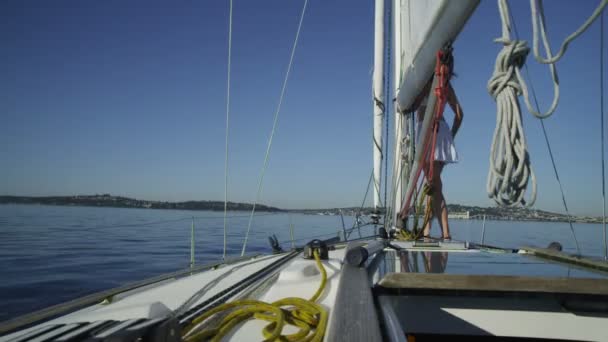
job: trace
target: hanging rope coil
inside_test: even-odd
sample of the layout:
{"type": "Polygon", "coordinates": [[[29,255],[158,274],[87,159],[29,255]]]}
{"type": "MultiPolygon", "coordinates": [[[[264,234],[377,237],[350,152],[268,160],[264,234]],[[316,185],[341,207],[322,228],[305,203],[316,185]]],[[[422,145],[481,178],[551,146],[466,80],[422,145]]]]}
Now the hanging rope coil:
{"type": "Polygon", "coordinates": [[[558,52],[554,57],[550,51],[549,51],[546,58],[540,56],[538,45],[538,19],[541,18],[541,24],[540,28],[543,35],[543,40],[546,40],[546,36],[544,32],[544,16],[542,4],[542,1],[536,0],[530,0],[532,16],[533,34],[533,48],[535,59],[540,63],[547,64],[551,64],[555,63],[561,59],[565,53],[570,42],[571,42],[587,30],[592,23],[600,16],[603,10],[608,4],[608,0],[602,0],[588,19],[574,32],[567,37],[562,43],[558,52]]]}
{"type": "Polygon", "coordinates": [[[494,41],[504,45],[497,57],[494,72],[488,83],[488,91],[497,103],[497,121],[490,154],[490,165],[487,183],[487,193],[497,204],[512,206],[520,204],[527,206],[533,205],[536,199],[536,179],[530,163],[522,122],[520,105],[518,97],[522,95],[528,111],[539,119],[545,119],[555,112],[560,98],[559,81],[555,64],[564,55],[569,43],[582,34],[601,13],[608,1],[602,0],[592,15],[573,33],[566,38],[557,54],[553,56],[546,30],[544,11],[541,0],[530,0],[532,19],[534,57],[541,63],[548,64],[553,85],[554,93],[551,105],[545,113],[532,106],[525,81],[520,71],[530,50],[525,40],[511,40],[511,26],[509,8],[506,0],[498,0],[502,26],[502,37],[494,41]],[[543,58],[538,51],[539,40],[542,40],[547,58],[543,58]],[[529,184],[531,187],[529,199],[524,199],[529,184]]]}
{"type": "Polygon", "coordinates": [[[502,37],[494,41],[503,44],[503,48],[497,56],[494,71],[488,83],[488,91],[497,104],[497,117],[490,154],[490,165],[487,182],[487,191],[490,198],[494,199],[497,204],[512,206],[519,204],[531,205],[535,202],[536,194],[536,179],[530,163],[525,136],[522,123],[521,110],[518,98],[526,87],[519,71],[525,62],[530,50],[525,40],[512,40],[510,36],[511,27],[507,0],[499,0],[498,3],[501,16],[502,28],[502,37]],[[532,188],[530,199],[526,201],[524,197],[530,180],[532,188]]]}
{"type": "Polygon", "coordinates": [[[521,111],[518,98],[522,93],[519,70],[524,65],[529,49],[525,41],[513,40],[504,37],[496,40],[504,45],[497,58],[493,75],[488,83],[488,91],[497,103],[497,118],[490,155],[490,166],[487,184],[488,195],[501,205],[533,204],[536,197],[536,179],[530,164],[522,122],[521,111]],[[526,189],[530,180],[532,181],[532,192],[531,197],[527,202],[524,198],[526,189]]]}

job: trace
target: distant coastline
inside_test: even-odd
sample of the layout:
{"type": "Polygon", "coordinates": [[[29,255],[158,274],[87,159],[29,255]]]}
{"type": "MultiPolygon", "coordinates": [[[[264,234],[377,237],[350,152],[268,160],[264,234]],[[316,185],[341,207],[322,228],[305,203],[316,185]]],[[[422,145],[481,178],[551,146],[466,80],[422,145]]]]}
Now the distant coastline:
{"type": "MultiPolygon", "coordinates": [[[[102,195],[51,196],[40,197],[22,196],[0,196],[0,204],[34,204],[43,205],[76,206],[108,207],[125,208],[169,209],[185,210],[199,210],[224,211],[224,202],[216,201],[190,201],[176,202],[154,201],[142,200],[105,194],[102,195]]],[[[227,202],[227,209],[231,211],[252,210],[252,204],[243,203],[227,202]]],[[[256,211],[265,212],[283,212],[284,210],[266,205],[256,204],[256,211]]]]}
{"type": "MultiPolygon", "coordinates": [[[[541,210],[518,207],[487,207],[471,206],[456,204],[448,204],[449,219],[459,219],[472,220],[477,219],[484,220],[484,215],[487,220],[527,221],[548,222],[568,222],[568,216],[564,214],[550,212],[541,210]]],[[[340,213],[347,216],[354,216],[358,213],[361,215],[369,215],[373,213],[373,208],[367,208],[351,207],[349,208],[311,209],[289,210],[291,212],[316,215],[340,215],[340,213]]],[[[602,223],[602,217],[578,216],[570,215],[571,222],[584,223],[602,223]]]]}
{"type": "MultiPolygon", "coordinates": [[[[71,206],[133,208],[223,211],[224,207],[224,201],[189,201],[175,202],[142,200],[107,194],[95,195],[56,196],[33,197],[29,196],[0,196],[0,204],[25,204],[71,206]]],[[[450,219],[481,219],[485,217],[489,220],[530,221],[551,222],[568,222],[568,216],[563,214],[534,209],[530,209],[519,207],[484,207],[450,204],[448,208],[450,215],[450,219]]],[[[287,212],[314,215],[338,215],[353,216],[358,215],[371,215],[374,209],[367,207],[362,208],[358,207],[315,209],[284,209],[258,204],[255,211],[266,212],[287,212]]],[[[246,203],[228,202],[227,207],[228,211],[252,211],[252,204],[246,203]]],[[[602,217],[578,216],[571,216],[572,222],[585,223],[602,223],[602,217]]]]}

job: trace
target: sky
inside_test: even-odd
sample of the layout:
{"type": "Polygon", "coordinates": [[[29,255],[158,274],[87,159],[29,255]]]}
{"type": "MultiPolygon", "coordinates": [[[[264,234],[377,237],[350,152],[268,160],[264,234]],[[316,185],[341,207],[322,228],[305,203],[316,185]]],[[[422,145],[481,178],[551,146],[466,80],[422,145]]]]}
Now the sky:
{"type": "MultiPolygon", "coordinates": [[[[151,200],[223,200],[228,17],[228,1],[65,1],[28,1],[8,0],[0,2],[0,161],[0,195],[61,195],[107,193],[151,200]]],[[[304,21],[266,173],[261,203],[286,208],[311,208],[360,206],[372,168],[372,121],[371,76],[373,52],[373,1],[310,0],[304,21]]],[[[303,1],[289,0],[234,0],[230,128],[229,132],[229,201],[253,202],[268,139],[303,1]]],[[[601,172],[599,60],[599,20],[573,44],[558,65],[562,96],[557,112],[545,122],[570,210],[577,215],[601,215],[601,172]]],[[[452,81],[464,111],[464,121],[456,140],[461,162],[444,168],[444,190],[448,203],[493,206],[485,191],[491,141],[496,118],[496,107],[486,88],[500,46],[492,41],[501,34],[496,1],[483,0],[455,42],[456,78],[452,81]]],[[[535,208],[563,212],[563,205],[538,120],[524,112],[524,122],[532,164],[538,179],[538,198],[535,208]]],[[[588,17],[599,1],[553,1],[544,4],[553,49],[588,17]]],[[[551,104],[552,90],[547,67],[536,63],[530,55],[527,61],[542,109],[551,104]]],[[[532,40],[529,1],[510,1],[521,39],[532,40]]]]}

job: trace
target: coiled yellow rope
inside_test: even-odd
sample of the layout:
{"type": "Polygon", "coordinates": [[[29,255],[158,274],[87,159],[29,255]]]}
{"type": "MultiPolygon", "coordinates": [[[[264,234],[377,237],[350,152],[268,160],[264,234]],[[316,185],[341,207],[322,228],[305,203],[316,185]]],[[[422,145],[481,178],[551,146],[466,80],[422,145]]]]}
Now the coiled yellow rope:
{"type": "Polygon", "coordinates": [[[327,273],[320,259],[319,253],[315,249],[314,257],[322,277],[320,286],[315,293],[309,300],[292,297],[281,299],[272,303],[267,303],[262,301],[246,299],[224,304],[206,312],[194,319],[183,331],[183,337],[185,342],[209,340],[218,342],[237,325],[242,322],[252,318],[264,320],[270,322],[263,330],[264,341],[305,341],[318,342],[322,341],[327,325],[328,313],[322,306],[316,303],[326,287],[327,279],[327,273]],[[189,332],[193,330],[196,326],[215,314],[227,310],[233,310],[215,327],[205,329],[188,336],[189,332]],[[291,325],[300,328],[297,333],[283,336],[282,332],[285,325],[291,325]]]}

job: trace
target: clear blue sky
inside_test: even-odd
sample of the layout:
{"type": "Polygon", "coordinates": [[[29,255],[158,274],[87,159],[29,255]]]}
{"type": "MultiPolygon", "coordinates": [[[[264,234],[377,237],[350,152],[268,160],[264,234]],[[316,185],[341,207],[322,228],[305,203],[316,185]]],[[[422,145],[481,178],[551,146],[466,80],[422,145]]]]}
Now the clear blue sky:
{"type": "MultiPolygon", "coordinates": [[[[0,2],[0,116],[0,194],[45,195],[108,193],[155,200],[223,199],[224,136],[228,9],[227,1],[7,1],[0,2]]],[[[262,202],[285,208],[359,205],[371,170],[372,103],[370,98],[373,37],[373,1],[310,1],[267,172],[262,202]]],[[[303,1],[268,0],[260,1],[234,0],[232,105],[230,133],[230,201],[253,201],[271,123],[303,1]]],[[[579,214],[601,214],[599,99],[599,21],[574,44],[558,66],[563,96],[558,111],[546,123],[572,212],[579,214]]],[[[483,1],[455,44],[456,73],[454,84],[465,111],[465,120],[456,141],[462,161],[444,171],[445,192],[449,202],[487,206],[493,205],[485,193],[489,151],[496,113],[495,104],[485,90],[499,46],[491,41],[501,33],[496,1],[483,1]]],[[[538,208],[562,212],[561,201],[538,122],[525,113],[525,122],[533,166],[539,179],[538,208]]],[[[598,1],[551,1],[546,3],[549,31],[555,47],[591,13],[598,1]]],[[[551,91],[547,69],[528,59],[542,106],[550,104],[551,91]]],[[[529,1],[513,1],[512,8],[522,38],[531,38],[529,1]]]]}

